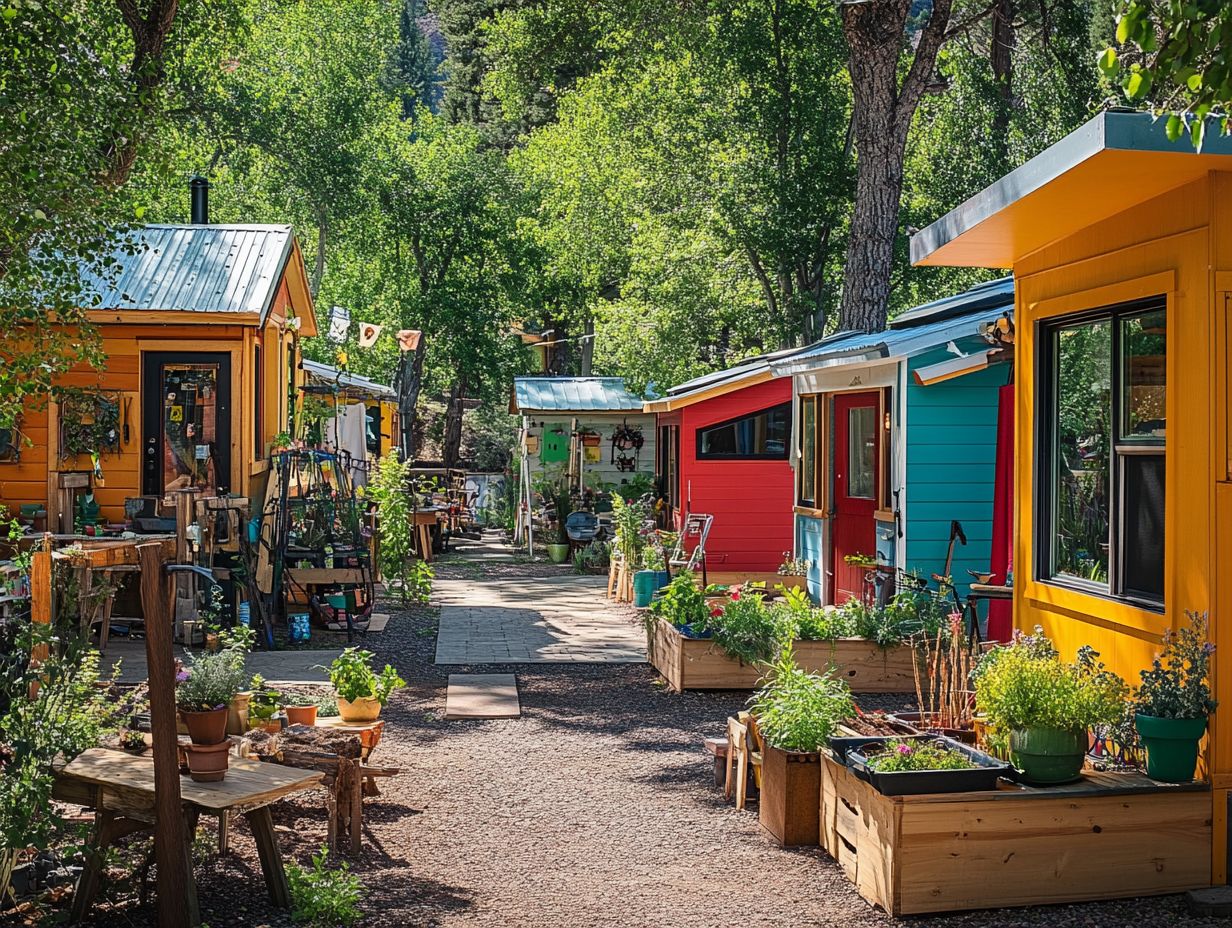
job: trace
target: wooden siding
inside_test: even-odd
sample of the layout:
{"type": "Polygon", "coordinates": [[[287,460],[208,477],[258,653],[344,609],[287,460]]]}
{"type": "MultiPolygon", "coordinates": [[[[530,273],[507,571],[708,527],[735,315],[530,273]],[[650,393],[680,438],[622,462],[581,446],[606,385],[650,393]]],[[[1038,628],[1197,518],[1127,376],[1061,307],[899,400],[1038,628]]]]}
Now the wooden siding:
{"type": "Polygon", "coordinates": [[[1012,369],[1007,365],[999,365],[930,386],[919,386],[909,374],[918,368],[952,357],[943,347],[912,359],[908,366],[906,433],[907,472],[902,501],[905,511],[905,567],[927,577],[944,569],[952,519],[961,523],[969,544],[956,544],[951,572],[963,596],[970,581],[967,570],[989,570],[991,547],[999,386],[1007,382],[1012,369]]]}
{"type": "Polygon", "coordinates": [[[708,566],[717,571],[776,571],[785,552],[792,549],[794,486],[794,473],[788,460],[697,460],[697,429],[791,401],[791,378],[782,378],[764,382],[688,406],[681,410],[680,461],[682,506],[692,512],[713,514],[715,519],[707,547],[708,566]]]}

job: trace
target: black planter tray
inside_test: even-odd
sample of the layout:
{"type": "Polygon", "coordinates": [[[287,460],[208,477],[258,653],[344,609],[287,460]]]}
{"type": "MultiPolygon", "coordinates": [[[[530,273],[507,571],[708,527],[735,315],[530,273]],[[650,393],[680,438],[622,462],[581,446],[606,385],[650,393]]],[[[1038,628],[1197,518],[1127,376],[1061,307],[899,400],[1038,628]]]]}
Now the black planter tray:
{"type": "Polygon", "coordinates": [[[995,790],[999,778],[1016,779],[1016,772],[1011,765],[951,738],[933,735],[924,735],[904,740],[930,740],[966,756],[978,766],[968,769],[923,771],[879,772],[869,767],[867,763],[869,749],[878,748],[891,738],[848,739],[863,741],[860,745],[850,744],[846,747],[846,762],[855,775],[866,781],[884,795],[893,796],[995,790]]]}
{"type": "Polygon", "coordinates": [[[870,744],[880,744],[893,739],[912,741],[927,737],[932,737],[912,729],[907,729],[900,734],[875,736],[857,735],[834,736],[829,739],[828,744],[837,761],[847,766],[851,766],[847,756],[849,752],[870,744]]]}

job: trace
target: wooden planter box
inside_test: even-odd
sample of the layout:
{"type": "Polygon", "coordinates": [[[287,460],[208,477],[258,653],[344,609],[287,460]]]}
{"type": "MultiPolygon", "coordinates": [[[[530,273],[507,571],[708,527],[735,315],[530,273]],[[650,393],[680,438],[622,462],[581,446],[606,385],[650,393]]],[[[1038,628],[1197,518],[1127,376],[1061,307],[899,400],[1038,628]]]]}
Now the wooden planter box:
{"type": "MultiPolygon", "coordinates": [[[[650,661],[674,691],[699,689],[751,690],[757,686],[762,674],[759,668],[746,664],[729,655],[711,639],[687,639],[667,622],[661,619],[656,623],[653,640],[649,642],[650,661]]],[[[856,693],[883,693],[910,692],[914,690],[914,651],[905,645],[884,649],[863,639],[842,639],[835,641],[795,641],[793,647],[796,660],[805,670],[822,671],[832,666],[856,693]]]]}
{"type": "Polygon", "coordinates": [[[821,766],[819,753],[788,752],[766,745],[763,750],[761,791],[759,801],[759,821],[762,827],[774,837],[781,846],[817,846],[819,839],[821,766]]]}
{"type": "Polygon", "coordinates": [[[893,797],[883,796],[826,753],[821,756],[821,842],[865,899],[894,916],[939,912],[1021,906],[1176,893],[1211,885],[1212,799],[1205,784],[1171,786],[1155,783],[1139,775],[1091,773],[1080,783],[1045,790],[1007,785],[998,791],[893,797]]]}

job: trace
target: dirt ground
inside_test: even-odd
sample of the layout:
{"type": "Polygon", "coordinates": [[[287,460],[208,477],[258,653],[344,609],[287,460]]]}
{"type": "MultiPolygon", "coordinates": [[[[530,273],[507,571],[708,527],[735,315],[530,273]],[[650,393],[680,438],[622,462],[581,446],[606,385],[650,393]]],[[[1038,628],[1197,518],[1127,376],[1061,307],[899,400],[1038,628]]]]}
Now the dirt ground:
{"type": "MultiPolygon", "coordinates": [[[[818,850],[782,850],[760,831],[755,812],[736,812],[712,786],[712,761],[702,750],[702,737],[722,734],[724,719],[740,707],[748,694],[667,693],[647,664],[438,667],[433,664],[436,610],[424,607],[397,613],[387,632],[364,642],[410,682],[385,709],[389,725],[376,760],[401,767],[401,776],[382,782],[383,797],[365,802],[364,850],[351,866],[365,885],[365,926],[561,926],[567,928],[598,926],[713,928],[738,925],[885,926],[896,923],[858,897],[835,863],[818,850]],[[441,718],[448,672],[516,672],[523,715],[517,720],[444,722],[441,718]]],[[[234,826],[233,852],[223,859],[207,851],[197,869],[203,917],[210,926],[289,926],[290,918],[267,905],[253,843],[242,821],[234,826]]],[[[1222,922],[1189,918],[1179,897],[910,919],[914,926],[1121,926],[1181,928],[1222,922]]],[[[325,814],[319,793],[273,807],[284,854],[304,864],[325,838],[325,814]]],[[[132,881],[119,883],[92,922],[101,926],[153,926],[152,908],[139,906],[132,881]]],[[[438,574],[482,582],[484,577],[551,570],[508,562],[443,562],[438,574]]]]}

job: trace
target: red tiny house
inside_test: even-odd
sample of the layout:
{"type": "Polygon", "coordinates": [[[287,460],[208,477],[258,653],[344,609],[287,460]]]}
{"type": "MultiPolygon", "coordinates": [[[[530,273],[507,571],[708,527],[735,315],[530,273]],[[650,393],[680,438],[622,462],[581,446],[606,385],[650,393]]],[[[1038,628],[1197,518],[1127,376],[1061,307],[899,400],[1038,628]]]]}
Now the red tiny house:
{"type": "Polygon", "coordinates": [[[709,572],[774,573],[786,552],[793,550],[793,473],[789,460],[791,416],[791,378],[770,379],[763,364],[751,370],[735,369],[732,378],[715,383],[706,378],[677,387],[667,398],[647,403],[647,410],[658,413],[658,472],[660,495],[671,506],[672,522],[678,529],[687,513],[705,513],[715,516],[707,544],[707,565],[709,572]]]}

